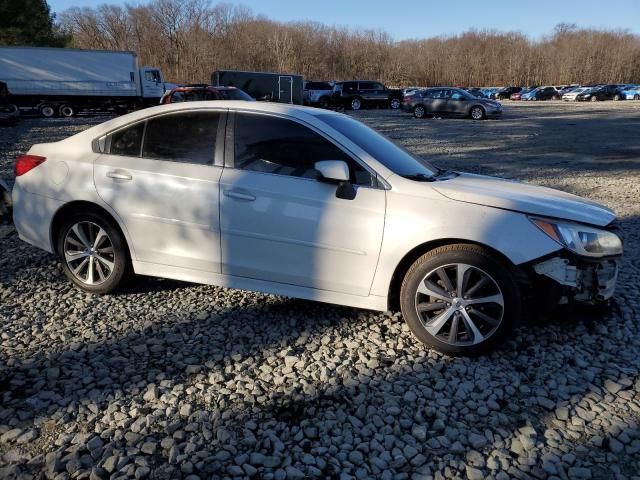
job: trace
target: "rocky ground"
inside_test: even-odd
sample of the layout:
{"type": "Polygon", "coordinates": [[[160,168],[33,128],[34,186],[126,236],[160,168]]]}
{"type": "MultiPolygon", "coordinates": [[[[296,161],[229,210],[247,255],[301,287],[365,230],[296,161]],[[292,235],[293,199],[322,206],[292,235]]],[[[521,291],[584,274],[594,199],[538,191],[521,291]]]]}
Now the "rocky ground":
{"type": "MultiPolygon", "coordinates": [[[[557,312],[538,322],[521,326],[507,346],[490,356],[473,359],[444,357],[417,344],[398,314],[382,314],[260,294],[139,277],[117,296],[89,296],[69,286],[54,258],[19,241],[12,227],[0,227],[0,478],[189,478],[338,479],[517,478],[640,478],[640,328],[638,320],[640,277],[640,102],[573,104],[551,103],[506,104],[504,119],[481,122],[447,119],[417,120],[396,111],[362,111],[355,115],[442,166],[500,175],[561,188],[603,202],[617,211],[625,232],[625,257],[615,301],[610,311],[557,312]]],[[[104,119],[81,118],[72,120],[23,120],[20,125],[0,130],[0,175],[10,180],[13,157],[33,143],[58,140],[104,119]]]]}

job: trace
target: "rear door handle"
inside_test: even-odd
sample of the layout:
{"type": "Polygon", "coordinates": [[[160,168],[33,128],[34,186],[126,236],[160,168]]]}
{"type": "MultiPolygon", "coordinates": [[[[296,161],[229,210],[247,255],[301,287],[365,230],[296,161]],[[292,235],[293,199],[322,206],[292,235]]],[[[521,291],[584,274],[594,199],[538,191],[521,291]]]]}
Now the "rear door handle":
{"type": "Polygon", "coordinates": [[[120,171],[111,171],[107,173],[107,177],[117,180],[128,180],[126,181],[132,180],[132,176],[130,174],[120,171]]]}
{"type": "Polygon", "coordinates": [[[250,194],[235,190],[226,190],[223,192],[225,196],[236,199],[240,200],[249,201],[253,201],[257,198],[255,196],[250,194]]]}

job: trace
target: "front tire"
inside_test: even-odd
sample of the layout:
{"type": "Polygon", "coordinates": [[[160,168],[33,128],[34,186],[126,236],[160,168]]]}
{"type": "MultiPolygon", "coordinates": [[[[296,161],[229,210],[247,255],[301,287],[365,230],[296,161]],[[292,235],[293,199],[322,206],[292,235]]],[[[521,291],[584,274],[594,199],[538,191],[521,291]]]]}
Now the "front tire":
{"type": "Polygon", "coordinates": [[[323,108],[324,109],[329,108],[330,102],[328,97],[326,96],[324,96],[320,98],[318,104],[319,108],[323,108]]]}
{"type": "Polygon", "coordinates": [[[58,231],[56,242],[57,252],[61,260],[64,272],[69,279],[80,289],[90,293],[101,294],[109,293],[116,289],[124,280],[129,268],[129,256],[124,237],[113,220],[98,212],[77,213],[65,219],[58,231]]]}
{"type": "Polygon", "coordinates": [[[491,351],[506,340],[521,317],[521,298],[512,267],[480,246],[469,244],[454,244],[437,248],[421,256],[411,267],[406,274],[401,287],[400,302],[403,317],[415,336],[424,344],[446,354],[457,355],[477,355],[491,351]]]}
{"type": "Polygon", "coordinates": [[[595,96],[592,96],[590,100],[592,102],[597,102],[598,100],[599,99],[595,96]]]}
{"type": "Polygon", "coordinates": [[[485,112],[483,108],[479,106],[476,106],[471,108],[470,114],[471,118],[475,120],[481,120],[485,118],[485,112]]]}
{"type": "Polygon", "coordinates": [[[615,94],[617,95],[614,95],[613,99],[614,101],[618,101],[621,100],[621,96],[619,94],[615,94]]]}

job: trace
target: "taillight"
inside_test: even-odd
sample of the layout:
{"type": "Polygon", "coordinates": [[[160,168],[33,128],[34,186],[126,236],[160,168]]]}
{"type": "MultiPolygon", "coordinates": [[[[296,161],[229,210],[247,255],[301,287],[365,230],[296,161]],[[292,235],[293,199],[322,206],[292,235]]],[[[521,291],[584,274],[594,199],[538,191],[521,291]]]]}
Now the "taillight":
{"type": "Polygon", "coordinates": [[[14,169],[16,177],[23,175],[36,167],[41,164],[46,160],[46,157],[39,156],[35,155],[21,155],[16,158],[15,169],[14,169]]]}

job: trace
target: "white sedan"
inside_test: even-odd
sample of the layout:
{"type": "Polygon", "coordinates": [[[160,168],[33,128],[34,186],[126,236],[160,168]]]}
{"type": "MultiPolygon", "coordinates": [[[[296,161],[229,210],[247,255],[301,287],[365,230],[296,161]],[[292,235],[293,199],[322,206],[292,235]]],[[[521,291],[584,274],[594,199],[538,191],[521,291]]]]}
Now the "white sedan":
{"type": "Polygon", "coordinates": [[[68,278],[84,291],[105,294],[115,290],[129,272],[257,291],[382,311],[399,308],[418,340],[449,354],[475,354],[490,350],[507,338],[521,316],[524,302],[541,293],[548,304],[572,299],[592,303],[609,300],[614,290],[622,247],[619,237],[612,231],[615,214],[605,207],[567,193],[506,180],[439,169],[347,115],[310,108],[258,102],[195,102],[155,107],[122,116],[55,143],[35,145],[16,161],[16,180],[13,192],[15,225],[22,239],[59,257],[68,278]]]}

